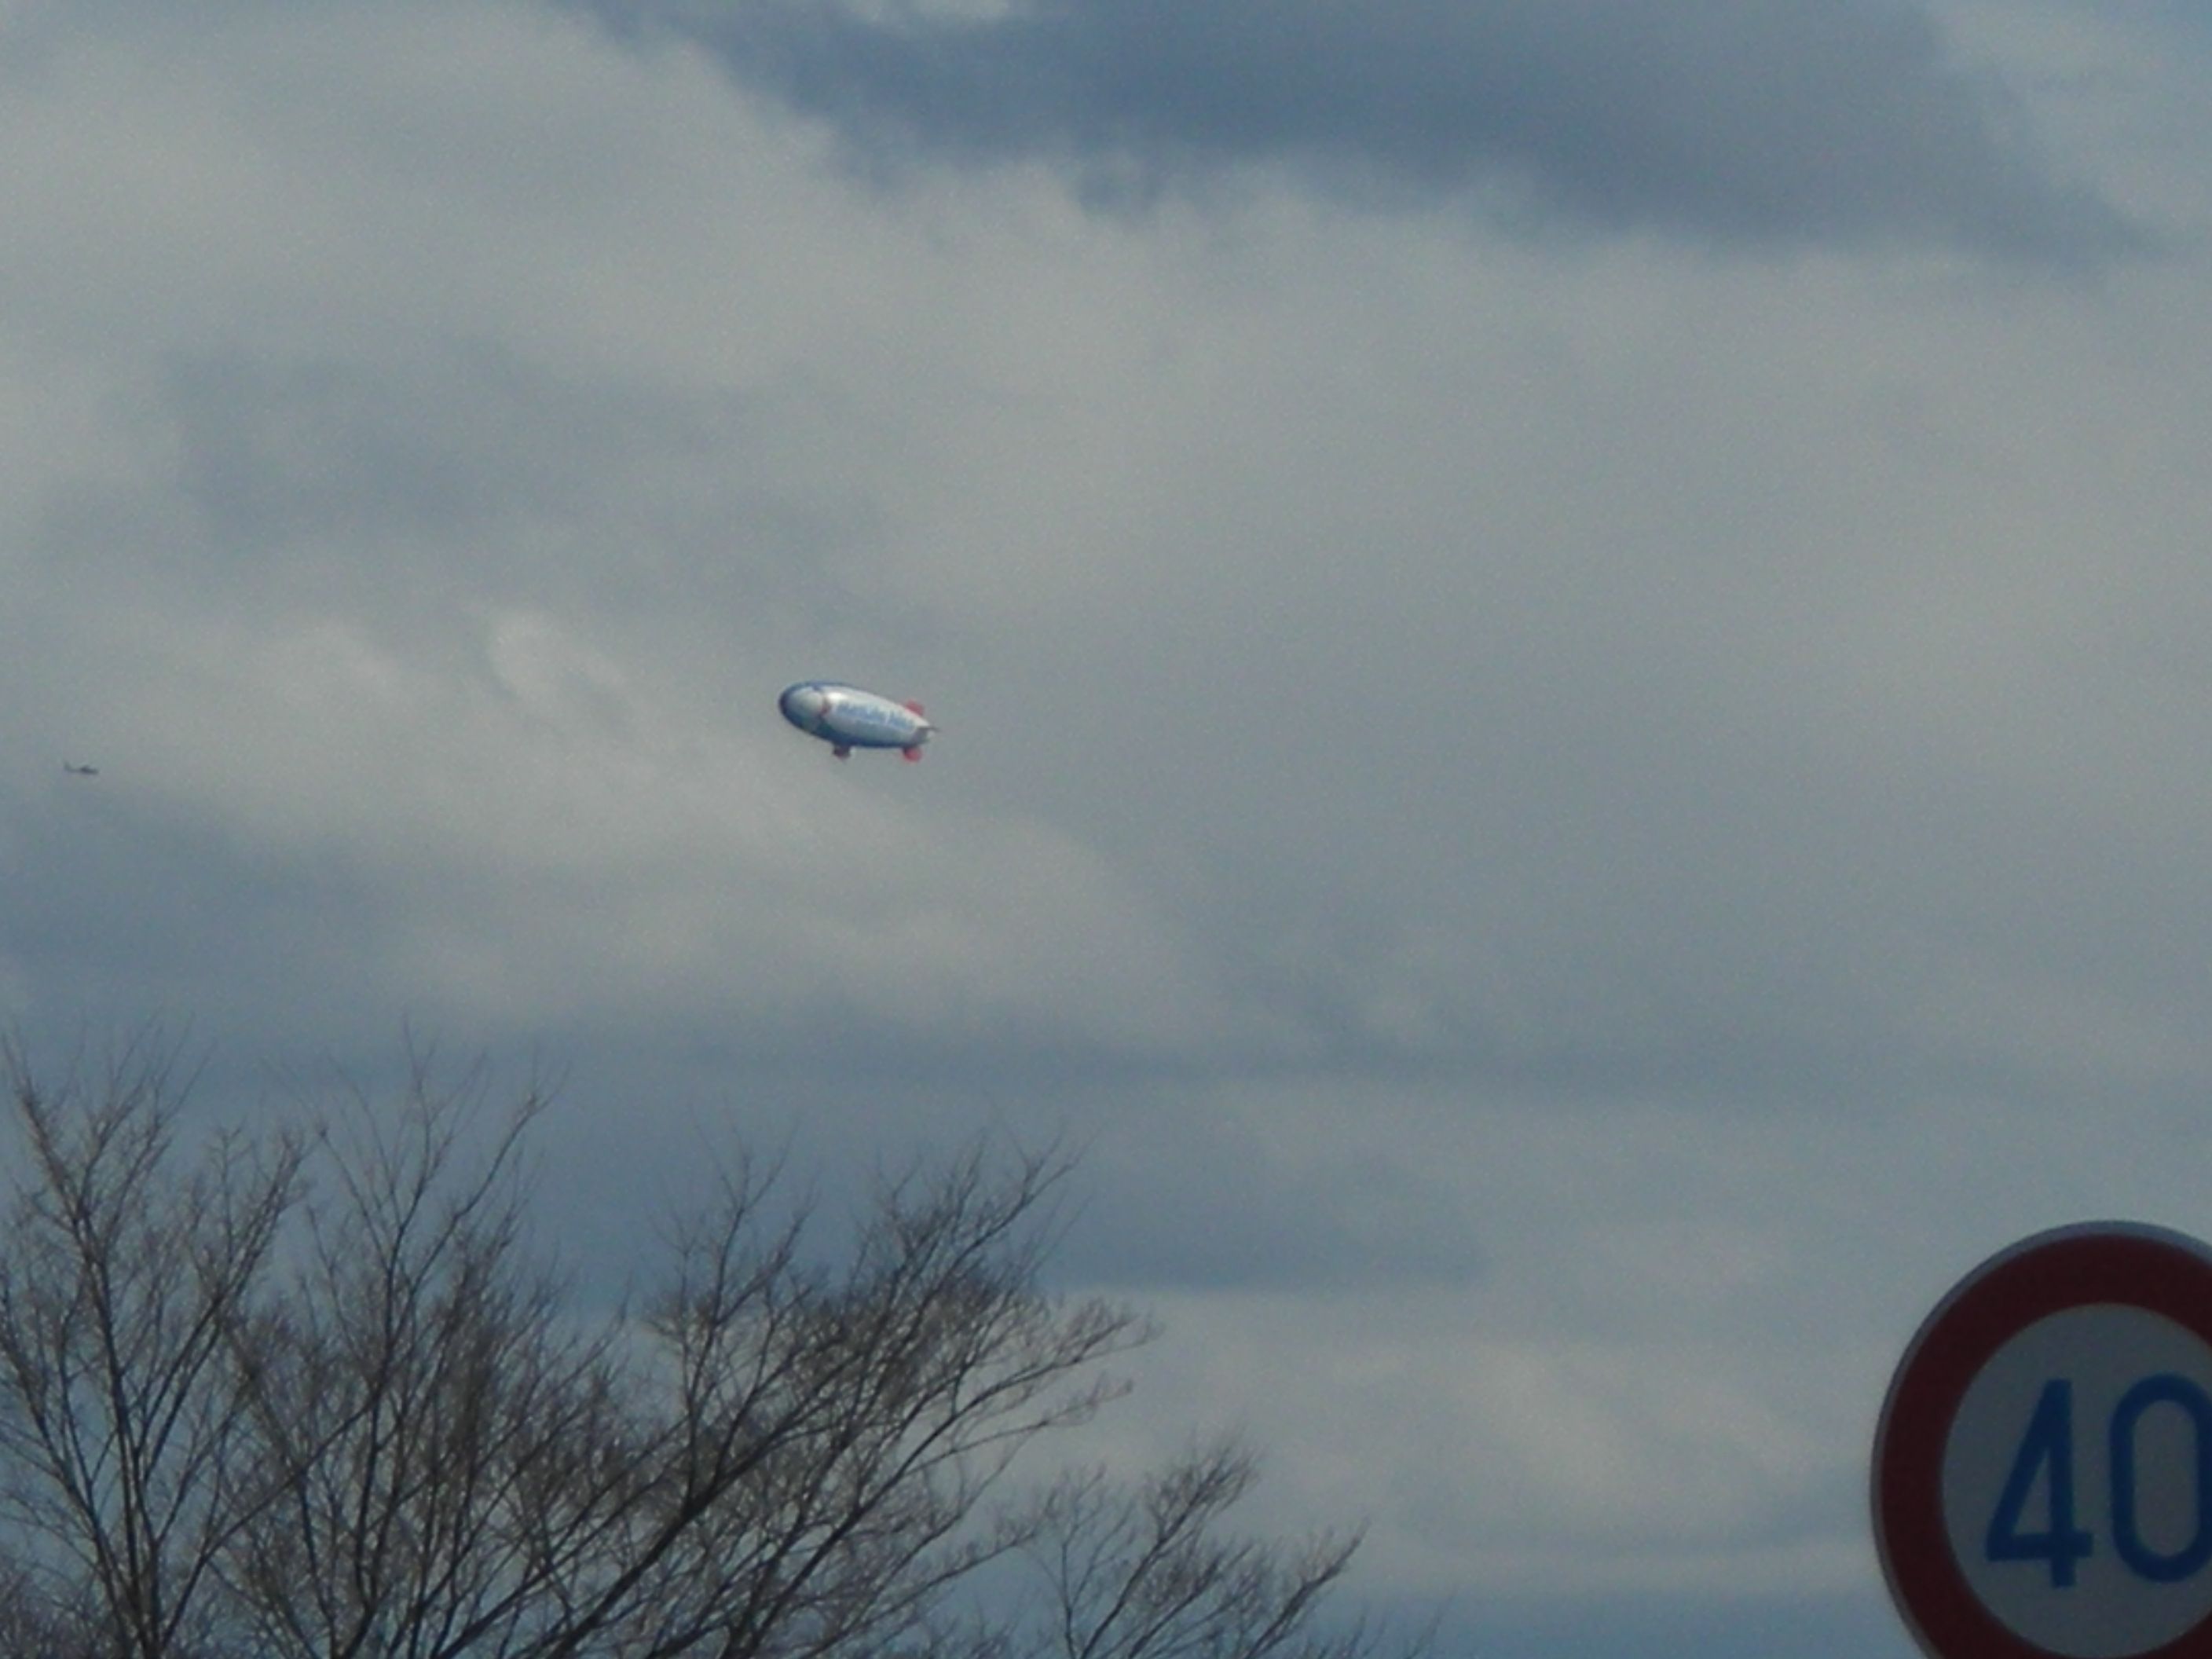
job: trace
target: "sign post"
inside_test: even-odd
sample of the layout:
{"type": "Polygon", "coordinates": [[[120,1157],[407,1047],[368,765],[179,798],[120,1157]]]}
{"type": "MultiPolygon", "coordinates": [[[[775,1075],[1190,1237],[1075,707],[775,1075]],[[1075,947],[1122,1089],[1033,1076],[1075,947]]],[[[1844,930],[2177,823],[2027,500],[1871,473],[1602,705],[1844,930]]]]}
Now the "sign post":
{"type": "Polygon", "coordinates": [[[1893,1601],[1924,1651],[1942,1659],[2212,1659],[2212,1248],[2165,1230],[2118,1222],[2063,1228],[2025,1240],[1985,1261],[1954,1288],[1921,1327],[1893,1376],[1875,1438],[1872,1494],[1875,1545],[1893,1601]]]}

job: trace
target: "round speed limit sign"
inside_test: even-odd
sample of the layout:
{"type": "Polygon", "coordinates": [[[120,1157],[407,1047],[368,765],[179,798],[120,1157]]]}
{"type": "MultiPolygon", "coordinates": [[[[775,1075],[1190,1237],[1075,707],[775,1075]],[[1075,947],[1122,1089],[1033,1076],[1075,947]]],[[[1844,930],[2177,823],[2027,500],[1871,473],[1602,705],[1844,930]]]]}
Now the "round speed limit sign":
{"type": "Polygon", "coordinates": [[[2095,1224],[2045,1232],[1997,1255],[1961,1280],[1924,1322],[1895,1373],[1877,1431],[1872,1480],[1875,1543],[1893,1599],[1924,1650],[1940,1659],[2212,1659],[2212,1249],[2179,1234],[2133,1224],[2095,1224]]]}

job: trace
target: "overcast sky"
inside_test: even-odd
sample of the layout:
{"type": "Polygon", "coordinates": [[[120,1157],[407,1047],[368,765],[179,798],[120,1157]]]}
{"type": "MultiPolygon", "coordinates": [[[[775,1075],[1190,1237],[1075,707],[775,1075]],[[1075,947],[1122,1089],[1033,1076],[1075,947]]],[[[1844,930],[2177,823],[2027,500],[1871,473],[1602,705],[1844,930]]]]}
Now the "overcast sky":
{"type": "Polygon", "coordinates": [[[1990,1250],[2057,1222],[2119,1215],[2212,1234],[2212,33],[2185,5],[1620,0],[374,0],[0,1],[0,1014],[50,1052],[158,1017],[210,1052],[210,1090],[243,1101],[303,1067],[389,1066],[403,1031],[568,1079],[548,1139],[548,1199],[576,1251],[620,1255],[708,1138],[744,1137],[834,1171],[1000,1132],[1085,1149],[1065,1283],[1131,1297],[1166,1324],[1107,1436],[1133,1457],[1237,1425],[1269,1455],[1257,1523],[1369,1522],[1358,1596],[1446,1611],[1444,1652],[1506,1659],[1904,1659],[1863,1517],[1868,1443],[1890,1369],[1934,1300],[1990,1250]],[[943,729],[923,765],[831,757],[776,717],[780,687],[823,676],[922,699],[943,729]]]}

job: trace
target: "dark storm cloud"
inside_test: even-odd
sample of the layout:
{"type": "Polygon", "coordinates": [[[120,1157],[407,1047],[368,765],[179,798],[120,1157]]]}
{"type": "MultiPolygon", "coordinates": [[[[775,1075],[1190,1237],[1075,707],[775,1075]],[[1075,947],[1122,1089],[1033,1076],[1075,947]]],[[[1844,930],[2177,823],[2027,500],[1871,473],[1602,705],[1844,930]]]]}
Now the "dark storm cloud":
{"type": "Polygon", "coordinates": [[[827,0],[758,0],[737,7],[666,0],[597,0],[596,9],[623,25],[662,26],[704,45],[739,79],[826,121],[875,161],[921,155],[981,163],[1040,159],[1072,167],[1094,197],[1140,198],[1235,165],[1277,162],[1335,187],[1389,198],[1483,191],[1510,214],[1617,228],[1646,228],[1731,243],[1911,240],[1961,245],[2000,256],[2078,262],[2125,246],[2135,234],[2108,205],[2047,172],[1990,78],[1962,70],[1924,12],[1886,0],[1818,0],[1783,9],[1747,0],[1674,8],[1632,0],[1032,0],[997,16],[860,13],[827,0]]]}

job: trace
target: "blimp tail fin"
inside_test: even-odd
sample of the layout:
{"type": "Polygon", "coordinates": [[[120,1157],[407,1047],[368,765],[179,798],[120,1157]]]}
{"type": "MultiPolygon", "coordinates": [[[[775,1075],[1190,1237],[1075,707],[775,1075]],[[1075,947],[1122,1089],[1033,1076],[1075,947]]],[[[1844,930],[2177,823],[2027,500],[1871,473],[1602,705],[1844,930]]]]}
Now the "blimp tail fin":
{"type": "Polygon", "coordinates": [[[910,763],[919,762],[922,757],[922,744],[937,728],[927,722],[923,705],[918,700],[908,699],[902,704],[907,710],[923,720],[922,731],[916,743],[902,750],[902,759],[910,763]]]}

